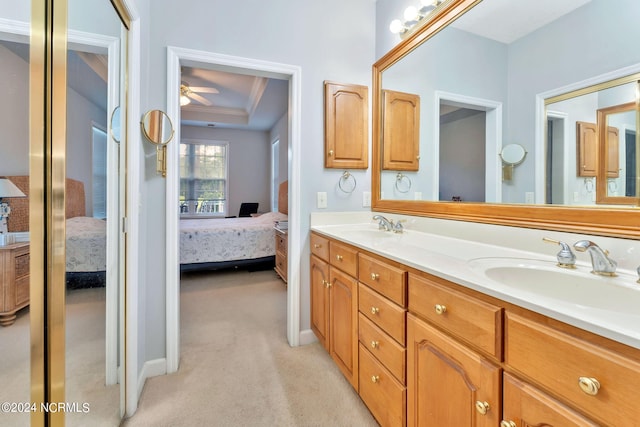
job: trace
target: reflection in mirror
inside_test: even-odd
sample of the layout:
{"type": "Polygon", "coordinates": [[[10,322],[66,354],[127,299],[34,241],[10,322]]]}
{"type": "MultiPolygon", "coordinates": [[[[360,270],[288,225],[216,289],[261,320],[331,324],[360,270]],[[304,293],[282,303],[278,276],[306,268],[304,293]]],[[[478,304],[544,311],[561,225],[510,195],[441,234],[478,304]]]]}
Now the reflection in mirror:
{"type": "Polygon", "coordinates": [[[546,107],[547,123],[547,189],[550,203],[585,205],[607,204],[614,205],[633,205],[636,201],[636,187],[637,167],[636,161],[637,133],[637,115],[636,102],[638,90],[638,84],[632,76],[624,79],[632,82],[618,84],[614,82],[582,89],[576,94],[570,93],[560,96],[558,101],[548,103],[546,107]]]}
{"type": "MultiPolygon", "coordinates": [[[[0,246],[0,402],[27,402],[31,401],[30,388],[30,264],[30,252],[28,214],[29,202],[28,198],[6,198],[1,201],[8,203],[11,210],[7,223],[9,239],[15,239],[16,243],[0,246]]],[[[30,52],[29,37],[30,2],[20,2],[0,11],[0,102],[0,176],[7,177],[23,194],[29,195],[29,98],[30,52]]],[[[15,412],[1,411],[0,416],[0,425],[15,426],[28,426],[30,422],[29,411],[15,412]]]]}
{"type": "Polygon", "coordinates": [[[121,249],[122,240],[118,226],[122,213],[119,189],[123,171],[120,167],[126,143],[122,137],[119,116],[125,117],[124,80],[126,35],[110,0],[68,0],[68,17],[66,160],[66,300],[65,323],[66,334],[65,393],[66,401],[87,404],[90,410],[65,413],[65,425],[70,426],[101,425],[119,425],[122,417],[121,398],[124,382],[121,376],[124,370],[124,313],[119,301],[123,291],[121,249]]]}
{"type": "MultiPolygon", "coordinates": [[[[536,156],[513,171],[514,179],[502,181],[502,163],[498,152],[507,141],[518,141],[527,153],[545,152],[544,139],[537,146],[536,95],[640,63],[640,51],[633,45],[640,35],[636,19],[640,14],[640,3],[632,0],[621,0],[613,9],[606,0],[581,0],[557,2],[542,9],[535,0],[519,0],[513,1],[483,0],[475,5],[468,1],[469,9],[451,24],[420,42],[405,55],[379,61],[390,64],[381,70],[379,89],[380,144],[380,200],[409,200],[448,201],[455,197],[467,201],[516,204],[539,203],[595,205],[595,193],[592,200],[567,182],[576,180],[575,172],[557,168],[553,157],[536,156]],[[414,184],[412,190],[405,195],[394,190],[397,171],[385,166],[387,122],[384,99],[389,92],[409,93],[419,97],[421,105],[419,113],[419,151],[421,158],[419,171],[407,172],[414,184]],[[468,133],[456,135],[451,139],[459,144],[442,141],[452,130],[468,133]],[[471,156],[477,161],[472,164],[466,163],[471,156]],[[548,173],[554,173],[554,179],[545,179],[548,173]]],[[[610,181],[612,190],[622,195],[620,182],[610,181]]]]}
{"type": "Polygon", "coordinates": [[[513,171],[515,166],[521,164],[524,160],[527,153],[525,149],[521,145],[517,144],[508,144],[503,147],[499,155],[503,163],[503,173],[502,177],[503,181],[510,181],[513,176],[513,171]]]}
{"type": "Polygon", "coordinates": [[[173,137],[174,131],[171,121],[167,114],[160,110],[151,110],[145,114],[141,123],[144,135],[153,145],[165,145],[169,143],[173,137]]]}

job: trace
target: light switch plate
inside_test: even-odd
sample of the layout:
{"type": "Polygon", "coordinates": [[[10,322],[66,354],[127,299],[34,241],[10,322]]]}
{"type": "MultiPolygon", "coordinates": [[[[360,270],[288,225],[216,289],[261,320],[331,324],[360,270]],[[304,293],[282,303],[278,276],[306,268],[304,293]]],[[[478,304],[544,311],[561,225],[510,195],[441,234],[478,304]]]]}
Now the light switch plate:
{"type": "Polygon", "coordinates": [[[367,191],[364,191],[363,194],[363,199],[362,206],[365,207],[370,207],[371,205],[371,192],[367,191]]]}
{"type": "Polygon", "coordinates": [[[534,197],[534,192],[525,192],[525,203],[528,204],[533,204],[535,200],[534,197]]]}
{"type": "Polygon", "coordinates": [[[327,193],[325,192],[317,192],[317,208],[319,209],[323,209],[327,208],[327,193]]]}

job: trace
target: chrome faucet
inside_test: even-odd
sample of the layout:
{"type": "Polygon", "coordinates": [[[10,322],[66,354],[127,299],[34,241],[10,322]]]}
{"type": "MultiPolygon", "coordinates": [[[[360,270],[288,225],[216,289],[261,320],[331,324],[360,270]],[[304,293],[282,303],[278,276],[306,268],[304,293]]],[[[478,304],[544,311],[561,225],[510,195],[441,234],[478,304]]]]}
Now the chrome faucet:
{"type": "Polygon", "coordinates": [[[572,269],[575,268],[576,258],[575,254],[572,252],[570,247],[567,243],[545,237],[543,237],[543,241],[547,243],[552,243],[560,245],[561,249],[557,254],[557,264],[559,267],[572,269]]]}
{"type": "Polygon", "coordinates": [[[393,221],[388,219],[381,215],[373,215],[373,220],[379,221],[378,226],[379,224],[379,229],[383,229],[386,231],[391,231],[394,227],[393,221]]]}
{"type": "Polygon", "coordinates": [[[582,240],[577,242],[573,245],[577,252],[588,252],[591,258],[593,268],[592,273],[599,275],[612,276],[616,275],[615,270],[616,272],[617,263],[608,257],[608,252],[601,249],[598,245],[591,241],[587,240],[582,240]]]}

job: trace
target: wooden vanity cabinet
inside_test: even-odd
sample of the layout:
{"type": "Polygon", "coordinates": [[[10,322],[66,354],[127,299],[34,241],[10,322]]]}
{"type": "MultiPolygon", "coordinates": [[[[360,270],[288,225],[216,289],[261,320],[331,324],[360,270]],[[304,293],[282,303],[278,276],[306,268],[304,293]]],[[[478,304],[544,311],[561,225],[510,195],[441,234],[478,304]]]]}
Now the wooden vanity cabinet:
{"type": "Polygon", "coordinates": [[[354,388],[358,389],[358,379],[357,280],[342,269],[349,271],[355,271],[355,262],[354,249],[348,246],[329,241],[318,236],[312,236],[311,245],[311,326],[313,331],[339,368],[354,388]],[[322,260],[319,256],[326,256],[329,262],[322,260]],[[323,249],[329,248],[328,252],[323,249]]]}
{"type": "Polygon", "coordinates": [[[325,95],[325,168],[368,169],[368,87],[360,85],[339,83],[324,81],[325,95]]]}

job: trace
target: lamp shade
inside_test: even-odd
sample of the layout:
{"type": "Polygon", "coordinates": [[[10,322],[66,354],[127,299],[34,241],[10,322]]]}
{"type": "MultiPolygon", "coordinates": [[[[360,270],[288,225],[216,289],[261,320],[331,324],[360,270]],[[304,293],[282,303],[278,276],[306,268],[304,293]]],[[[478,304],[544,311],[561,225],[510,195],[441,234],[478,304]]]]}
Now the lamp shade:
{"type": "Polygon", "coordinates": [[[26,197],[26,195],[14,184],[9,179],[5,178],[0,178],[0,199],[3,198],[26,197]]]}

